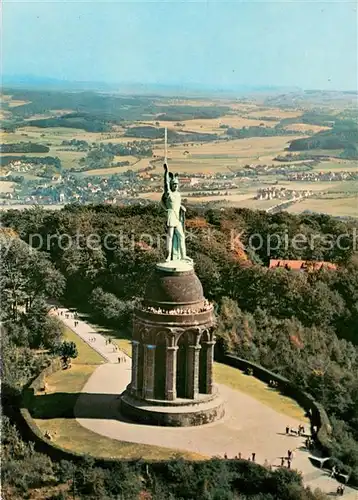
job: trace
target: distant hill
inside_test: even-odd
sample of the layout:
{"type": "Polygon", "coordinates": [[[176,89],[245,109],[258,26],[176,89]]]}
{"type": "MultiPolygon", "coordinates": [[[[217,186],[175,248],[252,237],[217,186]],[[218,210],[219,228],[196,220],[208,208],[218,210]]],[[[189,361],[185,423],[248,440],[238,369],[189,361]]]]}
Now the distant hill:
{"type": "Polygon", "coordinates": [[[322,150],[342,150],[340,157],[352,159],[358,159],[358,125],[356,121],[352,120],[337,120],[334,124],[332,129],[320,132],[310,137],[306,138],[292,140],[288,149],[292,151],[322,150]]]}
{"type": "Polygon", "coordinates": [[[291,88],[267,85],[258,86],[252,85],[222,86],[213,84],[191,83],[181,83],[171,84],[127,82],[110,83],[106,82],[86,82],[70,81],[47,77],[40,77],[33,75],[4,75],[2,78],[2,86],[20,89],[37,90],[88,90],[120,93],[126,95],[168,96],[199,97],[227,96],[231,98],[254,94],[265,94],[270,95],[284,92],[287,93],[300,90],[297,88],[291,88]]]}

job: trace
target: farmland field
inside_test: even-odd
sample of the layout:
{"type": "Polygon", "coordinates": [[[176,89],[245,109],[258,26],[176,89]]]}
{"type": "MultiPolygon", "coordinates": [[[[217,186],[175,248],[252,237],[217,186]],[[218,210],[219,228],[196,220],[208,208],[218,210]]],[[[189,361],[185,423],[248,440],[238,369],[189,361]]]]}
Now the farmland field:
{"type": "Polygon", "coordinates": [[[13,182],[5,181],[0,181],[0,193],[11,193],[13,192],[13,188],[14,184],[13,182]]]}
{"type": "MultiPolygon", "coordinates": [[[[285,154],[285,149],[291,140],[298,138],[295,136],[277,136],[275,137],[258,137],[241,139],[226,141],[218,141],[207,143],[194,143],[174,145],[169,148],[168,157],[173,171],[180,172],[194,172],[195,170],[199,172],[213,172],[235,170],[241,169],[244,165],[252,163],[267,163],[280,165],[280,162],[273,161],[273,158],[279,154],[285,154]]],[[[153,149],[153,153],[158,156],[163,156],[163,148],[153,149]]]]}
{"type": "MultiPolygon", "coordinates": [[[[157,121],[154,123],[159,123],[158,127],[168,127],[168,129],[177,130],[182,130],[186,132],[192,131],[200,133],[214,133],[224,135],[226,130],[219,126],[224,125],[234,128],[251,127],[256,127],[261,124],[265,125],[267,127],[274,127],[279,121],[270,121],[251,119],[248,117],[242,117],[239,115],[225,115],[219,118],[207,119],[201,119],[179,120],[180,126],[176,126],[175,123],[166,121],[157,121]]],[[[153,121],[146,121],[139,123],[142,125],[153,125],[153,121]]]]}
{"type": "Polygon", "coordinates": [[[354,217],[358,217],[358,194],[356,197],[352,197],[333,199],[329,198],[325,199],[317,199],[311,198],[295,204],[289,207],[286,211],[293,213],[300,213],[306,210],[321,213],[326,213],[330,215],[337,215],[354,217]]]}

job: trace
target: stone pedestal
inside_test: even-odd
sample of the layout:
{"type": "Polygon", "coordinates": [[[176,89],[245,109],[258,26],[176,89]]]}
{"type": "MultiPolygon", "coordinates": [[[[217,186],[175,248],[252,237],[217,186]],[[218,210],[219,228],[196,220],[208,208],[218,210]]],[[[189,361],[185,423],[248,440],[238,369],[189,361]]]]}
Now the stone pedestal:
{"type": "Polygon", "coordinates": [[[134,312],[132,380],[121,399],[121,411],[130,418],[147,424],[176,426],[199,425],[211,422],[223,416],[224,412],[223,404],[213,384],[214,315],[212,306],[204,299],[202,286],[194,271],[192,264],[185,262],[173,262],[158,264],[147,285],[143,300],[134,312]]]}

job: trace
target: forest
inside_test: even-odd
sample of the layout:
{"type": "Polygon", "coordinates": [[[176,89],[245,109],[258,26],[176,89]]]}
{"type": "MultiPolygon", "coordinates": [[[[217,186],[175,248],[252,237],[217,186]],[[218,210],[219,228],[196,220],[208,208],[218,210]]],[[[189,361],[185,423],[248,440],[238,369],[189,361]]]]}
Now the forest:
{"type": "MultiPolygon", "coordinates": [[[[183,132],[179,133],[172,130],[168,130],[168,140],[172,143],[200,142],[214,141],[218,139],[217,134],[202,133],[194,132],[183,132]]],[[[160,128],[149,126],[135,126],[127,129],[124,135],[126,137],[135,137],[153,139],[160,139],[164,137],[164,128],[160,128]]]]}
{"type": "MultiPolygon", "coordinates": [[[[333,431],[329,446],[338,468],[349,474],[351,483],[358,485],[358,260],[355,246],[358,224],[353,220],[344,221],[324,215],[294,215],[282,212],[275,214],[244,209],[207,210],[191,207],[187,211],[188,253],[194,260],[196,271],[203,284],[206,297],[215,303],[218,319],[217,335],[219,348],[258,363],[288,378],[301,389],[313,395],[325,408],[331,420],[333,431]],[[302,272],[268,268],[269,259],[329,260],[337,264],[337,270],[302,272]],[[314,244],[296,246],[292,244],[297,234],[303,235],[314,244]],[[281,235],[285,245],[272,245],[272,235],[281,235]],[[258,234],[264,243],[257,245],[258,234]]],[[[11,275],[18,279],[19,286],[13,287],[13,279],[2,283],[2,295],[6,300],[4,311],[9,321],[8,338],[11,349],[31,350],[38,345],[50,345],[59,335],[49,327],[37,327],[46,318],[36,311],[36,319],[29,321],[28,314],[39,307],[36,300],[53,294],[54,283],[63,300],[80,309],[90,311],[103,324],[131,328],[131,311],[134,303],[141,295],[148,277],[156,263],[164,257],[165,249],[160,235],[165,234],[163,213],[157,204],[145,206],[114,207],[102,205],[84,206],[70,205],[57,212],[46,211],[39,208],[3,213],[1,219],[3,229],[21,237],[13,251],[7,253],[5,263],[12,259],[11,275]],[[39,269],[25,259],[23,269],[15,255],[28,244],[42,251],[34,253],[42,258],[39,269]],[[99,235],[99,244],[91,247],[85,243],[90,234],[99,235]],[[17,317],[16,304],[28,303],[26,314],[17,317]],[[63,234],[69,235],[72,245],[63,246],[60,239],[63,234]],[[32,278],[45,285],[33,286],[32,278]]],[[[210,493],[206,498],[249,498],[238,494],[231,481],[224,493],[210,493]]],[[[286,493],[273,498],[297,498],[286,493]]],[[[196,498],[182,493],[177,498],[196,498]]]]}
{"type": "Polygon", "coordinates": [[[331,129],[317,133],[308,138],[302,138],[291,141],[289,148],[290,151],[303,151],[319,149],[328,150],[343,150],[340,156],[349,159],[358,159],[358,127],[357,122],[350,120],[337,120],[331,129]]]}
{"type": "Polygon", "coordinates": [[[51,165],[56,169],[61,170],[62,167],[61,160],[57,157],[48,156],[44,157],[20,156],[0,156],[0,165],[6,166],[13,162],[20,161],[24,164],[45,165],[51,165]]]}
{"type": "Polygon", "coordinates": [[[46,153],[50,151],[50,148],[47,146],[30,142],[19,142],[21,143],[0,144],[0,153],[46,153]]]}
{"type": "Polygon", "coordinates": [[[229,112],[230,108],[225,106],[175,105],[164,105],[160,97],[132,96],[123,96],[104,94],[89,91],[83,92],[45,91],[35,90],[3,89],[4,94],[8,93],[15,99],[27,102],[21,106],[8,108],[4,102],[4,109],[11,111],[12,119],[1,125],[7,129],[24,126],[23,120],[34,115],[45,114],[52,110],[72,110],[73,116],[64,115],[59,117],[41,120],[34,120],[37,126],[47,127],[52,126],[59,126],[76,127],[73,123],[77,120],[77,127],[92,131],[103,131],[101,130],[89,130],[90,125],[89,121],[93,120],[99,128],[101,123],[107,123],[108,128],[112,123],[120,124],[124,121],[132,122],[138,120],[146,120],[150,115],[154,117],[160,115],[160,120],[174,121],[199,118],[216,118],[229,112]],[[48,122],[54,118],[55,122],[48,122]]]}
{"type": "Polygon", "coordinates": [[[254,137],[270,137],[292,135],[297,135],[298,133],[297,131],[289,130],[278,127],[251,126],[247,127],[237,128],[228,128],[227,133],[230,136],[234,138],[242,139],[254,137]]]}

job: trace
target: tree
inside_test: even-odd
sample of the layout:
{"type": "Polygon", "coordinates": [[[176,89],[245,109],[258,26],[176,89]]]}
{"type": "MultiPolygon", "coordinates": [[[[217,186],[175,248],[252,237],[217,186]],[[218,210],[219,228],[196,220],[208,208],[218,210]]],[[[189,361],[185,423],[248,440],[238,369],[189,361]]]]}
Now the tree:
{"type": "Polygon", "coordinates": [[[78,357],[78,351],[77,347],[75,343],[71,341],[65,341],[60,344],[56,350],[56,352],[61,358],[63,362],[65,367],[67,368],[71,365],[69,363],[71,359],[74,359],[78,357]]]}

